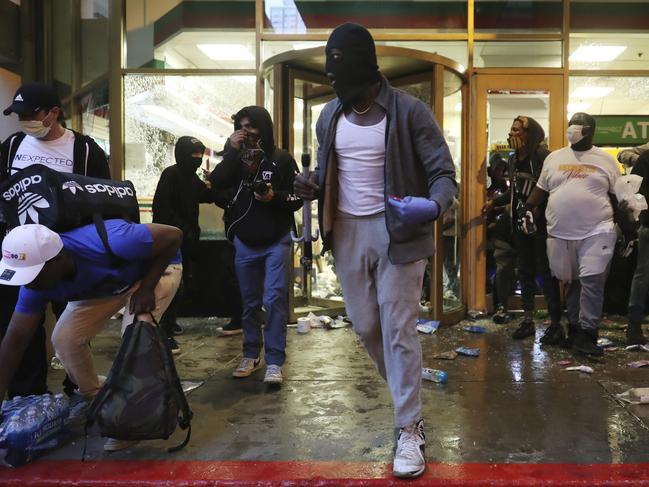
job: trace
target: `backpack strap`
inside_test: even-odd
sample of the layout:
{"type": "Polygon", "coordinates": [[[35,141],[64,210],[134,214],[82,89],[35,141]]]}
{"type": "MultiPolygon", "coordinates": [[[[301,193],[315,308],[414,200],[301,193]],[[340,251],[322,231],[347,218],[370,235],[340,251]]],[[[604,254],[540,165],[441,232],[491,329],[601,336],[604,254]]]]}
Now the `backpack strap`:
{"type": "Polygon", "coordinates": [[[112,262],[111,263],[113,267],[118,267],[126,262],[126,260],[122,258],[115,255],[112,250],[109,243],[108,238],[105,222],[102,216],[98,213],[93,213],[93,221],[94,225],[107,253],[110,257],[112,262]]]}
{"type": "Polygon", "coordinates": [[[11,166],[12,168],[14,158],[21,143],[24,139],[26,135],[25,133],[18,133],[10,138],[8,156],[6,166],[6,172],[9,176],[11,172],[11,166]]]}

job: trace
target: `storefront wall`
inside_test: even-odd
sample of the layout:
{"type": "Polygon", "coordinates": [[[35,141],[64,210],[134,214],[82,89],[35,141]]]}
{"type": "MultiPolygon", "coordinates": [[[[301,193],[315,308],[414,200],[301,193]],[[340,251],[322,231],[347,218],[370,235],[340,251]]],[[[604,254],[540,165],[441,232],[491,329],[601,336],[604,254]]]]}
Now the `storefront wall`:
{"type": "MultiPolygon", "coordinates": [[[[460,269],[472,269],[471,276],[462,275],[460,295],[466,309],[484,310],[489,307],[485,253],[485,227],[480,213],[487,183],[486,162],[491,151],[506,141],[508,127],[515,115],[526,113],[539,119],[549,135],[550,148],[561,148],[569,114],[580,110],[596,115],[649,115],[649,33],[649,0],[611,2],[578,0],[356,1],[239,0],[235,1],[130,0],[112,1],[70,2],[89,21],[75,32],[81,42],[81,66],[56,75],[73,87],[68,96],[74,126],[103,140],[110,153],[115,176],[134,180],[145,209],[150,202],[159,173],[173,162],[172,146],[177,137],[189,132],[204,140],[209,149],[205,170],[218,163],[218,153],[232,129],[230,116],[243,105],[260,104],[274,111],[275,88],[263,79],[262,64],[277,54],[323,46],[331,29],[344,21],[358,22],[370,28],[379,45],[403,47],[446,57],[463,66],[464,86],[444,103],[442,124],[452,144],[458,144],[456,161],[461,179],[459,233],[463,245],[457,250],[460,269]],[[515,83],[497,88],[492,77],[515,79],[527,87],[531,78],[540,82],[548,76],[559,80],[558,89],[540,85],[518,94],[515,83]],[[92,66],[92,48],[106,36],[110,41],[110,66],[92,66]],[[476,125],[476,114],[488,109],[484,119],[489,127],[476,125]],[[484,98],[477,92],[478,86],[493,86],[484,98]],[[559,115],[550,116],[550,106],[558,103],[559,115]]],[[[219,212],[212,207],[203,209],[201,216],[206,235],[221,239],[223,230],[219,212]]],[[[618,141],[615,147],[648,139],[640,117],[636,137],[618,141]]]]}

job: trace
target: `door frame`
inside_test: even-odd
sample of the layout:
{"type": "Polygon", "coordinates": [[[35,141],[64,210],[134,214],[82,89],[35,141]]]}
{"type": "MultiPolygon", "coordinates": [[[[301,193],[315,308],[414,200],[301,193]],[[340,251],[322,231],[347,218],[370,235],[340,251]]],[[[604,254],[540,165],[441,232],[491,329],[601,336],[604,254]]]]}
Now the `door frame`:
{"type": "Polygon", "coordinates": [[[476,74],[471,81],[471,104],[473,115],[470,119],[470,138],[466,180],[472,184],[466,186],[465,210],[464,221],[466,225],[465,240],[465,261],[468,269],[472,269],[473,273],[472,278],[466,280],[466,302],[470,310],[487,311],[486,278],[486,228],[481,213],[481,209],[485,201],[487,159],[487,103],[489,90],[544,90],[549,92],[549,131],[548,138],[550,151],[564,147],[564,136],[567,123],[565,119],[566,94],[564,90],[564,77],[560,74],[544,74],[519,72],[515,74],[476,74]]]}

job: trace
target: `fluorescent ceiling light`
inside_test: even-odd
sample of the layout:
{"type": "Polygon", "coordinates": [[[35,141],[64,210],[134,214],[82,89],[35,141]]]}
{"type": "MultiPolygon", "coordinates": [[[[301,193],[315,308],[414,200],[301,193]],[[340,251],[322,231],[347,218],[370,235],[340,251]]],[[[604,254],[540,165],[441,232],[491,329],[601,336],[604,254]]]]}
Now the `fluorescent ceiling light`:
{"type": "Polygon", "coordinates": [[[223,61],[252,61],[255,59],[251,52],[243,44],[197,44],[197,47],[212,60],[223,61]]]}
{"type": "Polygon", "coordinates": [[[573,102],[569,103],[568,103],[567,107],[568,111],[573,113],[578,112],[582,112],[584,111],[592,105],[591,103],[573,102]]]}
{"type": "Polygon", "coordinates": [[[609,46],[587,45],[583,45],[579,47],[570,55],[569,60],[573,62],[608,62],[617,58],[621,53],[627,49],[627,46],[609,46]]]}
{"type": "Polygon", "coordinates": [[[582,86],[573,92],[570,96],[572,98],[602,98],[610,93],[615,89],[612,87],[604,87],[586,86],[582,86]]]}
{"type": "Polygon", "coordinates": [[[302,42],[300,43],[294,43],[292,44],[293,50],[302,50],[311,48],[316,47],[325,46],[325,42],[302,42]]]}

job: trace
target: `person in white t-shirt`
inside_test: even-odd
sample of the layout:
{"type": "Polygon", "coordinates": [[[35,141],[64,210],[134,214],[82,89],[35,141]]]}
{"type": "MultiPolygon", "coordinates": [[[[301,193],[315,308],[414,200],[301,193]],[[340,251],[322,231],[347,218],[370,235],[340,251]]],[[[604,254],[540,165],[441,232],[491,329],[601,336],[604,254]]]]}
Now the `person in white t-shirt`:
{"type": "MultiPolygon", "coordinates": [[[[15,93],[11,103],[2,113],[6,116],[17,115],[22,131],[10,135],[0,146],[0,183],[18,170],[36,164],[41,164],[60,172],[81,174],[93,177],[110,179],[109,165],[105,153],[94,140],[90,137],[65,128],[62,123],[64,119],[59,96],[53,87],[40,83],[25,83],[15,93]]],[[[46,340],[44,327],[40,326],[34,334],[15,375],[8,388],[9,397],[47,393],[47,379],[46,340]]],[[[0,286],[0,334],[4,334],[17,300],[17,289],[6,286],[0,286]]],[[[55,314],[59,316],[65,307],[65,303],[52,303],[55,314]]],[[[67,379],[64,383],[66,392],[71,393],[76,386],[67,379]]]]}
{"type": "Polygon", "coordinates": [[[625,231],[627,222],[622,211],[618,212],[617,201],[614,195],[614,183],[621,174],[614,157],[592,144],[596,123],[593,117],[584,113],[577,113],[570,119],[567,136],[571,145],[551,153],[546,159],[536,187],[527,201],[527,212],[524,223],[528,229],[533,221],[533,211],[548,198],[546,213],[548,237],[547,244],[548,258],[553,275],[567,283],[567,302],[569,325],[567,345],[582,353],[593,355],[603,355],[603,349],[597,345],[598,327],[602,311],[605,282],[617,238],[614,225],[617,221],[625,231]]]}

